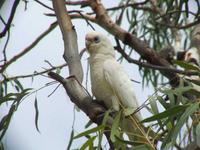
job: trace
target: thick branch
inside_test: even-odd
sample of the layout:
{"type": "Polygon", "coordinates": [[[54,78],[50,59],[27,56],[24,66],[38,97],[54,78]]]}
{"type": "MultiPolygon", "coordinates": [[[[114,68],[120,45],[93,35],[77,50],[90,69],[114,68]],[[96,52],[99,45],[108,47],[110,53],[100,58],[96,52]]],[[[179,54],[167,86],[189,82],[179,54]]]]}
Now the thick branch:
{"type": "Polygon", "coordinates": [[[167,71],[173,73],[177,73],[190,76],[191,75],[199,75],[199,72],[197,71],[186,71],[174,68],[162,66],[154,65],[147,63],[143,62],[133,59],[127,54],[126,54],[124,50],[118,47],[115,47],[115,48],[129,63],[133,63],[136,64],[141,67],[150,68],[156,70],[163,71],[167,71]]]}
{"type": "Polygon", "coordinates": [[[80,61],[80,57],[78,51],[77,36],[73,25],[72,24],[70,16],[69,16],[65,7],[65,1],[63,0],[53,0],[53,7],[55,11],[59,26],[61,30],[63,36],[64,44],[64,48],[65,48],[63,57],[69,66],[69,71],[70,75],[75,75],[79,82],[82,82],[83,78],[83,73],[82,66],[80,61]]]}
{"type": "MultiPolygon", "coordinates": [[[[124,44],[128,45],[136,51],[145,59],[152,64],[155,65],[170,67],[170,65],[166,60],[162,58],[151,48],[150,48],[148,44],[143,41],[142,41],[133,35],[123,29],[113,22],[106,12],[106,10],[102,4],[99,0],[88,0],[90,1],[90,5],[93,10],[96,14],[96,19],[98,24],[112,34],[122,41],[124,44]]],[[[170,79],[172,87],[173,86],[175,86],[173,82],[179,80],[179,77],[174,73],[169,72],[165,71],[161,71],[161,73],[169,79],[170,79]]]]}
{"type": "MultiPolygon", "coordinates": [[[[70,98],[70,100],[82,110],[93,122],[99,124],[97,125],[101,125],[103,120],[103,113],[107,110],[104,107],[92,99],[92,98],[87,91],[86,91],[78,80],[76,80],[75,76],[71,76],[66,79],[65,79],[59,75],[53,72],[49,72],[49,76],[51,77],[62,84],[70,98]]],[[[114,149],[113,143],[111,142],[110,137],[110,132],[108,131],[104,133],[110,145],[110,149],[114,149]]],[[[109,117],[107,122],[108,128],[111,127],[112,123],[112,119],[113,118],[109,117]]]]}

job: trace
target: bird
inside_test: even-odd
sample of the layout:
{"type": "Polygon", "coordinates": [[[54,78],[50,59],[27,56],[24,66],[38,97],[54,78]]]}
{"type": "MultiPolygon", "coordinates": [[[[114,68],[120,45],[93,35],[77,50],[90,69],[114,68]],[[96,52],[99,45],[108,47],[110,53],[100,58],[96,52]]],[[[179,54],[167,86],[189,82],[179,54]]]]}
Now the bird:
{"type": "MultiPolygon", "coordinates": [[[[85,42],[86,48],[89,54],[89,59],[90,73],[92,93],[98,101],[103,102],[108,109],[111,108],[115,111],[119,111],[123,109],[128,109],[133,111],[130,112],[134,112],[139,106],[132,83],[124,69],[121,64],[118,63],[115,57],[115,51],[110,40],[104,35],[96,31],[91,31],[86,34],[85,38],[85,42]]],[[[125,117],[122,124],[123,131],[128,134],[129,140],[139,139],[129,134],[132,133],[137,133],[141,135],[141,129],[138,129],[138,122],[136,122],[142,120],[142,115],[138,112],[131,115],[133,117],[138,121],[135,122],[129,117],[125,117]]]]}
{"type": "Polygon", "coordinates": [[[195,47],[191,47],[191,48],[185,51],[180,51],[182,52],[177,53],[177,60],[179,60],[190,63],[197,66],[200,66],[200,51],[195,47]]]}

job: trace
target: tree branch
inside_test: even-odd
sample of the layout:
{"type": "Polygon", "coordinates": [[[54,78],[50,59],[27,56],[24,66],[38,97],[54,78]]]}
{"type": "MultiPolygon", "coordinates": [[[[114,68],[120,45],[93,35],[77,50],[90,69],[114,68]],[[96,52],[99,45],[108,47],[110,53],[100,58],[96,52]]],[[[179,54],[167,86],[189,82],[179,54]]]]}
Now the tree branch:
{"type": "Polygon", "coordinates": [[[46,8],[52,11],[54,11],[54,9],[39,1],[40,0],[36,0],[34,1],[46,8]]]}
{"type": "Polygon", "coordinates": [[[5,27],[1,33],[0,32],[0,37],[1,39],[4,35],[5,36],[6,33],[9,29],[15,14],[16,10],[17,7],[20,1],[21,0],[15,0],[13,5],[11,11],[10,15],[5,27]]]}
{"type": "Polygon", "coordinates": [[[75,75],[79,82],[82,82],[83,78],[83,71],[82,66],[80,61],[80,57],[78,53],[77,35],[76,34],[74,27],[72,24],[70,16],[69,16],[65,7],[65,3],[64,0],[53,0],[53,7],[55,11],[58,23],[62,33],[64,42],[64,48],[65,48],[63,57],[69,66],[69,71],[70,75],[75,75]]]}
{"type": "Polygon", "coordinates": [[[162,71],[166,71],[174,73],[177,73],[190,76],[191,75],[199,75],[199,72],[197,71],[186,71],[174,68],[167,67],[163,66],[154,65],[147,63],[143,62],[133,59],[127,54],[126,54],[124,50],[118,47],[115,47],[115,48],[129,63],[133,63],[136,64],[141,67],[150,68],[156,70],[162,71]]]}
{"type": "MultiPolygon", "coordinates": [[[[125,44],[130,46],[132,48],[137,52],[145,59],[150,63],[154,65],[164,66],[166,67],[170,67],[170,65],[166,60],[162,58],[151,48],[150,48],[148,44],[141,40],[136,37],[130,33],[126,31],[113,22],[109,16],[108,15],[105,8],[99,0],[89,0],[91,8],[92,8],[96,15],[96,20],[97,24],[104,28],[106,30],[120,40],[125,44]]],[[[179,79],[179,77],[174,73],[169,72],[165,71],[161,71],[161,73],[169,79],[172,86],[176,86],[174,81],[178,81],[179,79]]]]}
{"type": "Polygon", "coordinates": [[[33,72],[35,73],[25,75],[21,75],[10,77],[6,77],[4,80],[0,81],[0,83],[3,83],[5,81],[9,81],[22,78],[27,78],[31,77],[35,76],[33,77],[47,73],[56,69],[60,68],[60,69],[68,65],[65,63],[64,64],[50,68],[51,69],[47,69],[43,71],[37,72],[33,72]]]}
{"type": "MultiPolygon", "coordinates": [[[[92,98],[89,94],[81,84],[76,78],[75,76],[71,76],[66,79],[65,79],[59,75],[53,72],[49,72],[49,76],[53,78],[55,80],[61,83],[65,89],[70,98],[70,100],[82,110],[93,122],[99,125],[101,125],[104,117],[103,117],[106,110],[106,108],[101,105],[92,99],[92,98]]],[[[112,117],[109,117],[106,123],[107,127],[106,127],[108,130],[104,132],[105,135],[109,143],[110,147],[110,149],[114,149],[114,146],[111,140],[110,139],[110,128],[112,125],[113,120],[112,117]]]]}
{"type": "Polygon", "coordinates": [[[57,26],[57,23],[55,22],[51,24],[49,28],[45,31],[38,37],[27,47],[18,54],[13,57],[2,66],[0,66],[1,67],[0,72],[1,73],[3,73],[6,69],[7,67],[13,63],[18,59],[20,58],[28,52],[35,46],[37,45],[39,41],[43,38],[57,26]]]}

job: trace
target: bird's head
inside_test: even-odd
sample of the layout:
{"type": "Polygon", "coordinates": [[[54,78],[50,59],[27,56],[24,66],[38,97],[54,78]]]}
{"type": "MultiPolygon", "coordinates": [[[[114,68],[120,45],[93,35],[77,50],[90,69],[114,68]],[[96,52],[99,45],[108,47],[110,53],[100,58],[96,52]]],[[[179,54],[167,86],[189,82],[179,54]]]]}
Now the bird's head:
{"type": "Polygon", "coordinates": [[[90,55],[99,53],[101,54],[110,55],[114,56],[115,54],[114,49],[111,43],[107,37],[102,34],[95,31],[93,31],[88,33],[87,33],[85,37],[85,42],[87,50],[88,51],[90,55]]]}

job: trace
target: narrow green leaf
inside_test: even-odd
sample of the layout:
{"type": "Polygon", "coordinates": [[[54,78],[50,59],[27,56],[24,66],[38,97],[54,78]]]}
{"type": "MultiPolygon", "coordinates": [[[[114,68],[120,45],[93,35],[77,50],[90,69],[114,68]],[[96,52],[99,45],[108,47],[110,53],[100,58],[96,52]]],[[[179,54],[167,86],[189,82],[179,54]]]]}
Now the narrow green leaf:
{"type": "Polygon", "coordinates": [[[110,112],[111,114],[111,109],[110,109],[106,111],[104,115],[103,122],[102,120],[102,125],[106,125],[106,123],[109,117],[110,112]]]}
{"type": "Polygon", "coordinates": [[[26,88],[28,89],[24,89],[21,93],[17,93],[16,97],[17,95],[16,100],[18,103],[25,97],[23,96],[25,96],[30,93],[28,92],[33,89],[29,88],[26,88]]]}
{"type": "Polygon", "coordinates": [[[16,97],[17,93],[10,93],[5,96],[0,98],[0,105],[5,102],[12,101],[12,100],[16,100],[16,97]]]}
{"type": "Polygon", "coordinates": [[[39,112],[37,100],[37,97],[35,97],[34,108],[35,106],[35,126],[38,132],[40,133],[40,131],[38,125],[39,112]]]}
{"type": "Polygon", "coordinates": [[[168,103],[167,104],[165,98],[164,100],[162,96],[157,96],[157,98],[161,105],[166,109],[168,109],[170,107],[168,103]]]}
{"type": "Polygon", "coordinates": [[[0,134],[0,141],[2,141],[2,139],[4,136],[7,130],[11,120],[13,114],[14,114],[16,107],[15,105],[12,105],[10,109],[8,114],[6,116],[3,121],[5,122],[1,123],[3,122],[0,123],[4,125],[3,130],[0,134]]]}
{"type": "Polygon", "coordinates": [[[70,135],[70,139],[67,147],[67,150],[70,150],[71,148],[71,147],[73,140],[74,134],[74,130],[73,128],[70,135]]]}
{"type": "Polygon", "coordinates": [[[75,136],[74,139],[80,138],[80,137],[89,135],[90,134],[101,130],[104,129],[105,126],[104,125],[100,125],[98,126],[83,132],[75,136]]]}
{"type": "Polygon", "coordinates": [[[188,1],[189,0],[185,1],[185,6],[186,16],[188,19],[189,15],[189,10],[188,1]]]}
{"type": "Polygon", "coordinates": [[[179,113],[180,113],[186,109],[189,105],[181,105],[179,106],[175,106],[171,108],[169,108],[169,109],[165,111],[155,115],[151,117],[145,119],[141,121],[141,123],[148,122],[156,121],[156,120],[165,118],[170,116],[171,118],[171,116],[176,114],[179,113]]]}
{"type": "Polygon", "coordinates": [[[18,79],[14,79],[14,81],[16,84],[16,89],[17,87],[19,92],[19,88],[22,92],[24,89],[22,85],[19,81],[18,79]]]}
{"type": "Polygon", "coordinates": [[[0,150],[5,150],[4,146],[2,142],[0,142],[0,150]]]}
{"type": "Polygon", "coordinates": [[[85,129],[92,125],[93,123],[90,119],[85,126],[85,129]]]}
{"type": "Polygon", "coordinates": [[[199,147],[200,147],[200,124],[199,122],[196,128],[196,142],[199,147]]]}
{"type": "Polygon", "coordinates": [[[6,124],[7,118],[8,118],[8,114],[6,115],[1,119],[0,124],[0,131],[3,130],[6,124]]]}
{"type": "Polygon", "coordinates": [[[135,145],[134,150],[155,150],[147,145],[138,145],[140,146],[136,146],[135,145]]]}
{"type": "Polygon", "coordinates": [[[92,136],[94,137],[89,138],[82,146],[80,149],[81,150],[85,150],[88,146],[91,150],[91,147],[93,147],[93,141],[95,140],[96,136],[92,136]]]}
{"type": "Polygon", "coordinates": [[[112,125],[110,137],[112,142],[115,142],[116,141],[115,136],[119,136],[119,129],[121,116],[122,112],[120,110],[120,113],[119,111],[113,121],[113,125],[112,125]]]}
{"type": "Polygon", "coordinates": [[[187,70],[193,70],[200,71],[199,67],[198,67],[194,65],[183,61],[176,60],[172,61],[175,62],[173,63],[187,70]]]}
{"type": "Polygon", "coordinates": [[[133,141],[131,141],[125,140],[117,136],[114,137],[117,139],[117,142],[122,142],[119,144],[123,143],[127,145],[130,145],[135,146],[135,144],[139,144],[133,141]]]}
{"type": "Polygon", "coordinates": [[[177,136],[180,131],[180,130],[185,122],[186,122],[187,118],[195,112],[199,107],[199,103],[195,103],[193,104],[188,107],[180,118],[175,126],[175,127],[172,134],[172,138],[171,140],[173,144],[175,143],[176,139],[177,136]]]}
{"type": "Polygon", "coordinates": [[[4,88],[4,95],[7,95],[8,85],[9,84],[5,81],[3,82],[4,88]]]}
{"type": "MultiPolygon", "coordinates": [[[[103,137],[104,130],[103,129],[99,131],[99,137],[98,135],[99,139],[98,141],[98,145],[97,149],[100,150],[101,149],[101,145],[103,137]]],[[[105,126],[107,121],[109,117],[110,111],[111,113],[111,109],[110,109],[106,111],[104,115],[103,122],[102,120],[102,125],[104,125],[105,126]]]]}
{"type": "Polygon", "coordinates": [[[159,113],[156,101],[158,100],[153,96],[151,96],[149,101],[152,111],[154,114],[158,114],[159,113]]]}

